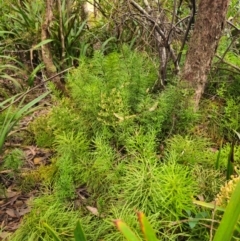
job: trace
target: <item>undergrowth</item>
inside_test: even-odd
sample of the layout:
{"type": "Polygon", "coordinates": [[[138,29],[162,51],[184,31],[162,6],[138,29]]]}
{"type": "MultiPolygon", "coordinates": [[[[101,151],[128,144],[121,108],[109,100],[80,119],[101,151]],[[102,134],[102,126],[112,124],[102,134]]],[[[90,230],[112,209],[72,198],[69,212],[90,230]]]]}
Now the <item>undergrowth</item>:
{"type": "Polygon", "coordinates": [[[37,119],[31,125],[29,130],[33,132],[37,145],[44,147],[49,147],[55,150],[55,154],[53,163],[54,177],[50,182],[48,178],[42,179],[42,186],[45,186],[44,192],[50,192],[51,195],[39,197],[33,202],[33,210],[24,220],[22,225],[11,240],[52,240],[41,224],[42,221],[47,222],[61,237],[71,239],[71,234],[77,219],[80,218],[88,240],[123,240],[121,234],[117,233],[112,223],[113,219],[122,218],[134,229],[138,229],[138,224],[134,210],[141,210],[146,214],[161,240],[207,240],[209,236],[209,223],[205,219],[211,219],[211,213],[196,206],[192,203],[193,198],[201,198],[208,201],[212,201],[219,191],[224,179],[221,171],[226,167],[228,150],[228,145],[224,146],[221,153],[219,170],[214,169],[219,150],[213,150],[212,140],[199,136],[194,135],[194,125],[202,118],[198,113],[193,113],[176,82],[166,87],[164,91],[157,93],[152,92],[157,76],[153,61],[148,55],[131,51],[125,46],[121,52],[115,52],[105,56],[100,52],[96,52],[92,59],[82,58],[79,67],[69,74],[67,84],[69,96],[56,101],[56,105],[50,110],[48,114],[37,119]],[[65,209],[69,204],[78,202],[81,204],[75,209],[65,209]],[[95,207],[98,212],[89,211],[88,207],[95,207]],[[78,190],[82,190],[86,195],[79,194],[78,190]],[[203,220],[204,226],[199,222],[199,218],[203,220]],[[194,218],[198,218],[196,222],[190,221],[194,218]]]}

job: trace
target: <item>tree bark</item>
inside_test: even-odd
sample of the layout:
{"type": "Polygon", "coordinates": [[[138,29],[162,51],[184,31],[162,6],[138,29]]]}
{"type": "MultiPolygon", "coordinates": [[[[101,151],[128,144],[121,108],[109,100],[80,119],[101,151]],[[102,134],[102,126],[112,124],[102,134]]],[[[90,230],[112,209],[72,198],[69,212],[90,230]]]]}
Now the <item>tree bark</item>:
{"type": "Polygon", "coordinates": [[[224,26],[229,0],[201,0],[199,4],[197,18],[192,37],[191,37],[182,76],[181,78],[183,82],[187,83],[188,87],[192,88],[195,92],[194,97],[194,107],[197,111],[201,97],[204,92],[205,86],[207,82],[207,76],[210,70],[212,60],[215,54],[224,26]]]}
{"type": "MultiPolygon", "coordinates": [[[[57,74],[57,70],[55,65],[54,64],[50,46],[50,44],[44,44],[46,45],[42,45],[42,57],[46,70],[47,77],[49,78],[55,75],[57,76],[53,78],[53,83],[55,84],[57,91],[58,89],[61,93],[65,93],[65,87],[60,78],[57,74]]],[[[49,32],[48,30],[52,21],[53,15],[52,9],[53,1],[54,0],[47,0],[46,3],[45,17],[44,18],[41,31],[41,40],[43,41],[48,39],[49,37],[49,32]]]]}

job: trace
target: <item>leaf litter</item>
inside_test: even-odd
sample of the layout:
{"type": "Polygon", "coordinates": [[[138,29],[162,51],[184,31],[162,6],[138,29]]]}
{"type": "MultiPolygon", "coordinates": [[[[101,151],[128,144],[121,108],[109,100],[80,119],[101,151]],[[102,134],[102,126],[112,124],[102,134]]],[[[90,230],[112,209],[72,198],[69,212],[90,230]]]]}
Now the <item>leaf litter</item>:
{"type": "MultiPolygon", "coordinates": [[[[33,145],[27,146],[23,144],[23,140],[19,139],[18,137],[14,138],[14,133],[8,140],[5,144],[5,149],[4,153],[0,157],[0,167],[4,163],[4,159],[6,154],[14,148],[18,148],[22,150],[24,154],[23,166],[17,172],[13,170],[0,168],[0,240],[6,240],[9,235],[18,229],[24,216],[31,211],[31,201],[34,197],[39,195],[38,184],[39,183],[35,183],[35,187],[28,192],[20,190],[18,180],[17,180],[19,176],[23,177],[25,174],[37,169],[39,166],[46,165],[50,164],[50,160],[53,154],[53,152],[49,149],[43,148],[39,148],[33,145]]],[[[17,127],[16,132],[25,130],[27,125],[31,122],[33,118],[28,116],[23,119],[17,127]]],[[[35,113],[33,115],[37,116],[41,113],[35,113]]]]}

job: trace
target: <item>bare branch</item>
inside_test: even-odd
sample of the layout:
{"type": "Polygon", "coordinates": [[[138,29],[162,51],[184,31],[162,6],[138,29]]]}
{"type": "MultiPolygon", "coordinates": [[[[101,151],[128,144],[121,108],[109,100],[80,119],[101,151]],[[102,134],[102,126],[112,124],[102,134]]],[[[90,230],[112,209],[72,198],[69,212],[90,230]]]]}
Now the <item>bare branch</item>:
{"type": "Polygon", "coordinates": [[[166,38],[164,33],[159,27],[157,23],[152,17],[152,16],[149,15],[147,11],[146,11],[137,3],[133,0],[129,0],[129,1],[135,8],[141,12],[144,16],[145,17],[154,25],[154,27],[159,35],[162,37],[164,43],[166,44],[167,42],[166,43],[166,38]]]}
{"type": "Polygon", "coordinates": [[[240,68],[235,65],[232,64],[226,61],[220,56],[216,54],[215,56],[220,59],[222,63],[224,63],[228,65],[234,69],[240,72],[240,68]]]}

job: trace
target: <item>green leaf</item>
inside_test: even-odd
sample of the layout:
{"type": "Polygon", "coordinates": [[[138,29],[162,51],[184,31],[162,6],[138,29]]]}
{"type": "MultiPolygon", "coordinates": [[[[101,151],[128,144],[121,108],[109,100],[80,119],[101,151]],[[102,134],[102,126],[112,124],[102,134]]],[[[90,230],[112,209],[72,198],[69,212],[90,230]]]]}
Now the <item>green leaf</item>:
{"type": "Polygon", "coordinates": [[[225,211],[225,209],[221,207],[217,206],[213,203],[208,203],[203,201],[193,200],[193,203],[198,205],[204,207],[217,210],[220,211],[225,211]]]}
{"type": "Polygon", "coordinates": [[[1,29],[0,34],[1,38],[4,34],[12,34],[14,33],[10,31],[6,31],[2,30],[1,29]]]}
{"type": "Polygon", "coordinates": [[[239,203],[240,197],[240,182],[238,182],[234,191],[226,208],[225,212],[218,228],[214,237],[213,241],[228,241],[232,240],[233,233],[236,225],[239,219],[240,213],[240,207],[239,203]]]}
{"type": "Polygon", "coordinates": [[[40,70],[44,68],[44,64],[42,63],[41,63],[33,70],[28,79],[28,82],[29,86],[32,86],[34,81],[34,79],[36,75],[40,70]]]}
{"type": "Polygon", "coordinates": [[[74,232],[75,241],[86,241],[86,238],[81,225],[80,222],[81,221],[78,221],[75,229],[74,232]]]}
{"type": "MultiPolygon", "coordinates": [[[[47,92],[36,98],[27,104],[17,110],[16,110],[14,114],[10,114],[10,108],[8,108],[7,113],[5,117],[4,122],[1,129],[0,130],[0,152],[1,152],[5,141],[8,135],[12,129],[16,124],[23,116],[28,114],[35,110],[35,109],[28,110],[38,102],[47,96],[50,92],[47,92]]],[[[12,104],[15,98],[11,98],[12,104]]]]}
{"type": "Polygon", "coordinates": [[[158,241],[157,237],[156,236],[155,232],[152,227],[151,225],[144,214],[142,212],[138,212],[137,214],[141,229],[144,235],[146,241],[158,241]]]}
{"type": "Polygon", "coordinates": [[[130,228],[126,223],[121,220],[115,220],[114,222],[119,231],[121,232],[128,241],[140,241],[139,239],[136,235],[130,228]]]}
{"type": "Polygon", "coordinates": [[[33,47],[33,51],[34,50],[48,43],[53,41],[53,39],[48,39],[41,41],[41,42],[33,47]]]}
{"type": "Polygon", "coordinates": [[[11,76],[7,74],[3,74],[2,76],[1,74],[1,78],[7,79],[11,81],[16,89],[19,90],[23,89],[22,88],[22,87],[19,83],[19,79],[16,79],[11,76]]]}
{"type": "Polygon", "coordinates": [[[47,223],[43,223],[43,226],[47,228],[46,229],[50,232],[53,237],[55,241],[61,241],[61,240],[56,233],[47,223]]]}
{"type": "Polygon", "coordinates": [[[240,133],[234,130],[233,131],[235,132],[239,139],[240,141],[240,133]]]}

